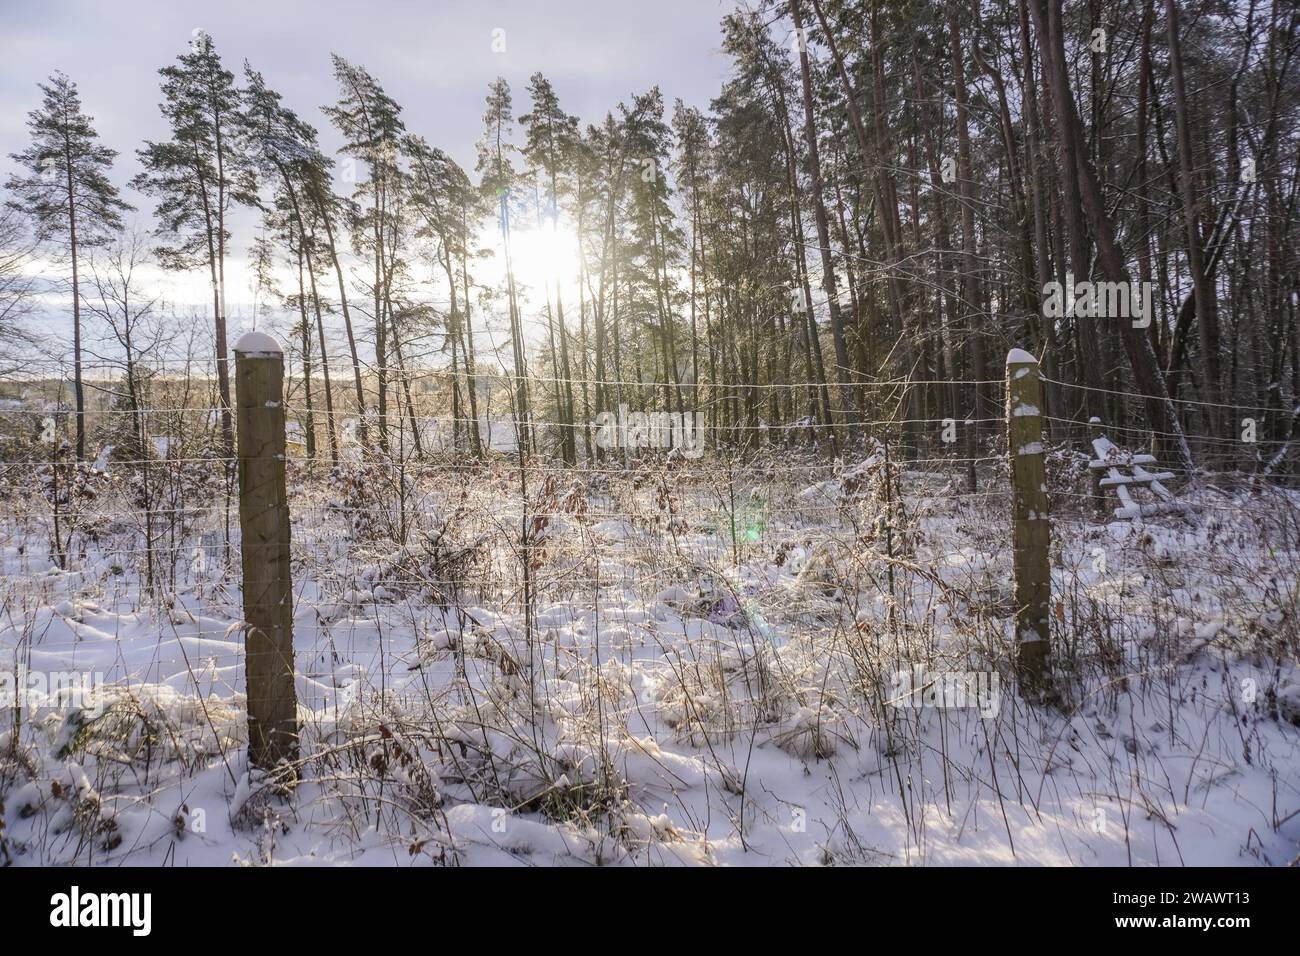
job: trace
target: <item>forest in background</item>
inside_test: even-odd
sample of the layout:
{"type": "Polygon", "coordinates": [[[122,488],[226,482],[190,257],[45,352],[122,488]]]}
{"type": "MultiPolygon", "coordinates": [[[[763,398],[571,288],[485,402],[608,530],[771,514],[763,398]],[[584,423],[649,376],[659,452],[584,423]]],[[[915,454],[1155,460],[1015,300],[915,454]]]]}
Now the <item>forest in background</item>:
{"type": "Polygon", "coordinates": [[[248,248],[258,287],[258,313],[242,322],[276,329],[290,350],[292,407],[309,457],[337,461],[342,442],[423,456],[429,416],[451,421],[450,449],[484,455],[480,420],[506,406],[521,447],[574,462],[599,458],[594,421],[618,407],[702,413],[711,444],[747,446],[814,441],[836,454],[866,431],[890,431],[905,456],[941,449],[938,421],[956,422],[968,458],[1000,430],[1002,357],[1010,347],[1029,348],[1044,366],[1048,428],[1058,436],[1092,418],[1147,434],[1177,465],[1290,473],[1300,416],[1296,238],[1300,101],[1295,66],[1299,6],[1283,2],[983,3],[792,1],[756,4],[724,16],[719,31],[731,74],[707,108],[667,103],[655,87],[586,122],[565,112],[560,93],[538,72],[519,97],[502,78],[491,85],[472,172],[407,125],[376,70],[332,56],[339,97],[311,120],[312,104],[287,104],[254,64],[230,64],[203,32],[158,75],[167,137],[142,144],[102,144],[83,103],[95,89],[57,72],[43,85],[18,173],[6,182],[0,265],[0,315],[13,382],[36,353],[41,313],[71,311],[72,360],[59,390],[72,454],[91,459],[107,436],[120,454],[145,448],[144,416],[95,417],[93,411],[207,405],[220,414],[199,421],[205,447],[227,455],[233,443],[226,269],[234,249],[248,248]],[[1050,314],[1048,287],[1088,281],[1152,289],[1149,324],[1102,314],[1050,314]],[[510,240],[523,228],[572,237],[575,254],[549,257],[555,280],[525,293],[510,240]],[[198,275],[213,290],[207,316],[179,316],[148,283],[146,265],[198,275]],[[123,230],[125,181],[152,200],[152,232],[123,230]],[[255,235],[233,235],[229,219],[238,206],[261,216],[255,235]],[[314,122],[329,123],[345,144],[335,156],[322,149],[314,122]]]}

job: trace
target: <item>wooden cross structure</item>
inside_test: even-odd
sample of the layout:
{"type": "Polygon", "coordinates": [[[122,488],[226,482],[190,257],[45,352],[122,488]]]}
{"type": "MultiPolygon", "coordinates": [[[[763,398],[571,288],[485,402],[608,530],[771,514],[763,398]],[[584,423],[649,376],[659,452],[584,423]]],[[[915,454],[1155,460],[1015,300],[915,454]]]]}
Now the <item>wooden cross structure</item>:
{"type": "Polygon", "coordinates": [[[1114,444],[1100,430],[1098,420],[1093,419],[1092,423],[1097,432],[1091,444],[1096,457],[1088,463],[1093,472],[1099,496],[1107,489],[1113,489],[1120,503],[1113,511],[1119,521],[1161,514],[1182,513],[1187,509],[1163,483],[1175,477],[1173,472],[1148,470],[1148,466],[1158,467],[1155,457],[1149,454],[1137,454],[1125,451],[1114,444]],[[1132,491],[1137,488],[1146,488],[1155,500],[1146,503],[1135,500],[1132,491]]]}

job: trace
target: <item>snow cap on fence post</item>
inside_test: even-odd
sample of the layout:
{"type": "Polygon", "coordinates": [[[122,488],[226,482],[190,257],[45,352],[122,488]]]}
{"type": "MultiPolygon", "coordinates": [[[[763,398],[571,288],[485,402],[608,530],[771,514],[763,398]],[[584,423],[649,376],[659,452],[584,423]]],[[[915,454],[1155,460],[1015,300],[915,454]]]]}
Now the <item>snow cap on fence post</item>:
{"type": "Polygon", "coordinates": [[[1047,697],[1051,586],[1049,557],[1050,539],[1043,445],[1041,439],[1041,391],[1038,363],[1033,354],[1015,347],[1008,352],[1006,370],[1008,447],[1012,492],[1016,622],[1016,667],[1023,694],[1041,699],[1047,697]]]}
{"type": "Polygon", "coordinates": [[[235,353],[251,357],[262,357],[281,356],[283,351],[279,343],[271,336],[265,333],[256,331],[250,331],[241,336],[234,346],[235,353]]]}

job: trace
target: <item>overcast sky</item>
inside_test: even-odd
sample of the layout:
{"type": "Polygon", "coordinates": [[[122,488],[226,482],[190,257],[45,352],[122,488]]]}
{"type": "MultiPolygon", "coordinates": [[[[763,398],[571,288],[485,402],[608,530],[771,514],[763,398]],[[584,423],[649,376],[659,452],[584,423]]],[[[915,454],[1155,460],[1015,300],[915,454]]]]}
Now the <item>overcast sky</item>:
{"type": "MultiPolygon", "coordinates": [[[[214,2],[116,0],[93,2],[0,0],[4,26],[0,54],[0,177],[15,169],[8,156],[27,142],[26,114],[40,103],[36,83],[60,68],[76,82],[103,141],[121,153],[113,178],[121,186],[140,169],[134,152],[144,139],[166,136],[158,108],[158,69],[182,53],[196,30],[209,32],[228,67],[238,74],[246,57],[293,108],[319,128],[326,147],[338,145],[318,107],[337,98],[328,57],[332,51],[366,67],[402,106],[407,127],[447,150],[471,172],[488,82],[501,74],[511,83],[517,116],[529,108],[524,88],[531,73],[541,70],[554,84],[564,108],[587,122],[597,122],[621,101],[658,83],[670,112],[675,97],[706,108],[728,68],[719,48],[718,22],[734,0],[534,0],[530,2],[491,2],[463,0],[402,0],[367,2],[335,0],[221,0],[214,2]],[[493,33],[504,30],[505,53],[493,52],[493,33]]],[[[236,222],[233,253],[242,260],[251,240],[252,221],[236,222]]],[[[152,201],[130,194],[142,225],[151,227],[152,201]]],[[[233,309],[245,283],[227,289],[233,309]]]]}

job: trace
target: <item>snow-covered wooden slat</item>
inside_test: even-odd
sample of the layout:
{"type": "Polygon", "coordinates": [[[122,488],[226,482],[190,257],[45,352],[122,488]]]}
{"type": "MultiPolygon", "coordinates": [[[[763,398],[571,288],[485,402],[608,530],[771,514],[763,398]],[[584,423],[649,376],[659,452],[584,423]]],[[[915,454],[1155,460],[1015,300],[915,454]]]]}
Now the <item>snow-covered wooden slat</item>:
{"type": "Polygon", "coordinates": [[[1122,451],[1103,435],[1094,439],[1092,443],[1094,449],[1099,459],[1105,460],[1114,457],[1122,456],[1122,451]]]}
{"type": "Polygon", "coordinates": [[[1167,472],[1161,472],[1154,474],[1148,472],[1140,466],[1136,465],[1132,468],[1134,476],[1149,486],[1152,492],[1166,502],[1174,501],[1174,495],[1161,482],[1175,477],[1173,473],[1167,472]]]}
{"type": "Polygon", "coordinates": [[[1156,458],[1149,454],[1131,454],[1124,451],[1109,440],[1106,436],[1102,435],[1092,440],[1092,445],[1097,458],[1089,462],[1090,469],[1104,469],[1119,465],[1141,465],[1156,464],[1156,458]]]}
{"type": "MultiPolygon", "coordinates": [[[[1134,475],[1128,476],[1121,475],[1113,467],[1109,476],[1100,480],[1101,487],[1109,487],[1123,485],[1153,485],[1176,476],[1170,472],[1162,472],[1154,473],[1146,472],[1139,466],[1133,466],[1134,475]]],[[[1164,494],[1168,494],[1166,489],[1164,494]]]]}
{"type": "MultiPolygon", "coordinates": [[[[1138,454],[1130,457],[1123,456],[1123,463],[1129,463],[1137,465],[1153,465],[1158,463],[1154,456],[1147,454],[1138,454]]],[[[1089,469],[1098,470],[1108,468],[1113,466],[1118,462],[1112,458],[1111,460],[1089,460],[1089,469]]]]}
{"type": "Polygon", "coordinates": [[[1121,512],[1133,511],[1135,514],[1140,513],[1137,509],[1139,508],[1138,504],[1133,500],[1127,488],[1121,484],[1115,487],[1116,493],[1121,503],[1121,507],[1115,510],[1118,517],[1121,512]]]}
{"type": "Polygon", "coordinates": [[[1143,504],[1132,503],[1116,509],[1114,513],[1116,518],[1122,520],[1129,520],[1140,516],[1144,517],[1165,514],[1181,514],[1186,512],[1188,506],[1177,501],[1143,504]]]}

